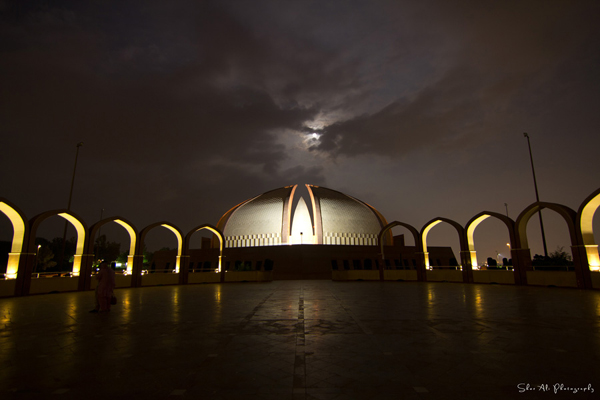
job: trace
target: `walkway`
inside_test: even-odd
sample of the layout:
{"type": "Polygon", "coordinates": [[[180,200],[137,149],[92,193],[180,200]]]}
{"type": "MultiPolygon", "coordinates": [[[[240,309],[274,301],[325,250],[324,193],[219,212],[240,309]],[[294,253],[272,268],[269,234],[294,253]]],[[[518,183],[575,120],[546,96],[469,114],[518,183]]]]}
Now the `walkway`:
{"type": "Polygon", "coordinates": [[[69,293],[0,299],[0,399],[276,399],[513,399],[600,398],[600,292],[568,289],[441,283],[296,281],[278,281],[270,283],[215,284],[118,289],[119,304],[107,315],[91,314],[93,293],[69,293]],[[570,387],[594,388],[593,394],[563,390],[556,396],[552,387],[558,383],[570,387]],[[539,391],[539,384],[548,384],[548,392],[539,391]],[[535,390],[519,393],[529,383],[535,390]]]}

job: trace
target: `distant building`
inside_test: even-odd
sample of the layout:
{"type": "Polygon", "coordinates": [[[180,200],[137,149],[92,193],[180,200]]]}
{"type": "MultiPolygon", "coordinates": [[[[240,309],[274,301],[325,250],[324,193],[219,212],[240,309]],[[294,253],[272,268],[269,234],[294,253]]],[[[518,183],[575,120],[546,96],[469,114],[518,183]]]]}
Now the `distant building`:
{"type": "MultiPolygon", "coordinates": [[[[379,253],[378,236],[387,223],[383,215],[373,207],[357,199],[337,191],[318,186],[306,185],[308,191],[310,208],[303,197],[295,198],[297,184],[273,190],[247,200],[230,209],[220,218],[217,227],[225,236],[223,266],[224,270],[272,270],[274,279],[330,279],[332,270],[377,270],[382,262],[385,269],[417,269],[416,247],[405,245],[403,235],[392,237],[390,230],[384,237],[386,259],[382,260],[379,253]]],[[[192,249],[187,260],[190,273],[215,270],[218,258],[218,238],[214,236],[211,244],[207,238],[203,238],[201,249],[192,249]]],[[[428,247],[431,266],[459,266],[450,247],[428,247]]],[[[175,265],[176,251],[159,251],[154,254],[152,269],[168,272],[175,265]]]]}

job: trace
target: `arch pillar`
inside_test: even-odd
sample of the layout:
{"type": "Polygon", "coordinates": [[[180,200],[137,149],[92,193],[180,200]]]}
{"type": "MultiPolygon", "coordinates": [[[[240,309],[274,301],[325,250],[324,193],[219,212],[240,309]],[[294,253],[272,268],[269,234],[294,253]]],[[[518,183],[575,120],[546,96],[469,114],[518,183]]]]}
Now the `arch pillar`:
{"type": "Polygon", "coordinates": [[[184,248],[183,252],[184,252],[181,256],[177,256],[179,259],[180,268],[179,279],[179,283],[180,285],[184,285],[188,284],[189,270],[189,264],[190,256],[191,255],[187,254],[187,249],[184,248]]]}
{"type": "Polygon", "coordinates": [[[32,252],[25,253],[19,253],[19,260],[18,269],[16,277],[15,289],[14,296],[24,296],[29,294],[31,283],[33,268],[35,264],[36,260],[36,253],[32,252]]]}
{"type": "Polygon", "coordinates": [[[594,244],[588,245],[590,244],[586,244],[584,245],[588,262],[589,267],[591,271],[600,271],[600,255],[598,251],[598,245],[594,244]]]}
{"type": "Polygon", "coordinates": [[[415,255],[416,255],[417,267],[417,280],[422,282],[426,282],[427,280],[426,268],[428,256],[428,253],[420,252],[416,252],[415,255]]]}
{"type": "Polygon", "coordinates": [[[474,283],[473,274],[471,260],[471,251],[463,249],[461,249],[460,254],[462,269],[463,283],[474,283]]]}
{"type": "Polygon", "coordinates": [[[571,249],[575,271],[577,287],[583,289],[593,289],[593,286],[590,269],[587,250],[585,245],[572,245],[571,249]]]}
{"type": "Polygon", "coordinates": [[[527,275],[525,271],[532,270],[532,263],[530,249],[528,248],[511,248],[511,254],[513,265],[513,270],[515,285],[527,285],[527,275]]]}
{"type": "Polygon", "coordinates": [[[133,264],[131,272],[131,287],[141,287],[141,274],[143,267],[143,258],[144,258],[143,254],[137,254],[133,256],[133,264]]]}
{"type": "Polygon", "coordinates": [[[91,286],[92,272],[92,267],[94,259],[94,254],[88,254],[82,254],[80,257],[80,263],[81,267],[80,270],[80,274],[78,284],[78,291],[85,291],[90,290],[91,286]]]}

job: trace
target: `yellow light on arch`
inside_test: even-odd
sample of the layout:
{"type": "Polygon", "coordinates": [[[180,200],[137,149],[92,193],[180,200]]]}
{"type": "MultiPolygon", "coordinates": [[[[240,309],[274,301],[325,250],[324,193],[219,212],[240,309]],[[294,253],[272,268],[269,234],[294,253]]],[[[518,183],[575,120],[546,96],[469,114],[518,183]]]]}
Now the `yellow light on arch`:
{"type": "Polygon", "coordinates": [[[175,235],[177,239],[178,244],[177,247],[177,253],[176,262],[175,273],[179,273],[180,271],[180,265],[182,249],[182,237],[180,233],[173,227],[169,225],[165,224],[160,225],[172,231],[175,235]]]}
{"type": "Polygon", "coordinates": [[[16,279],[21,253],[23,249],[23,245],[25,233],[25,224],[18,212],[4,202],[0,202],[0,211],[4,213],[9,219],[13,227],[13,235],[11,251],[8,255],[9,256],[6,273],[6,279],[16,279]]]}
{"type": "Polygon", "coordinates": [[[77,234],[76,249],[74,257],[73,265],[72,276],[76,277],[80,275],[81,262],[81,258],[83,254],[84,247],[85,233],[85,229],[79,220],[67,213],[61,213],[57,215],[62,217],[71,223],[75,228],[77,234]]]}

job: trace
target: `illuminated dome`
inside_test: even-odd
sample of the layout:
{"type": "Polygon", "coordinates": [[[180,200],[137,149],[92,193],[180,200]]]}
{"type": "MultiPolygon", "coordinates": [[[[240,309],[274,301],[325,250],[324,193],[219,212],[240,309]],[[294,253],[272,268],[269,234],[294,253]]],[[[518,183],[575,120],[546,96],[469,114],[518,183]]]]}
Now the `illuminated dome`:
{"type": "MultiPolygon", "coordinates": [[[[377,237],[382,228],[387,224],[386,220],[376,209],[357,199],[337,191],[317,186],[307,185],[310,208],[302,196],[295,202],[294,195],[298,186],[292,185],[270,191],[245,201],[234,207],[222,216],[217,226],[225,234],[225,247],[244,247],[305,244],[377,246],[377,237]]],[[[385,239],[387,244],[391,244],[391,233],[385,239]]]]}

